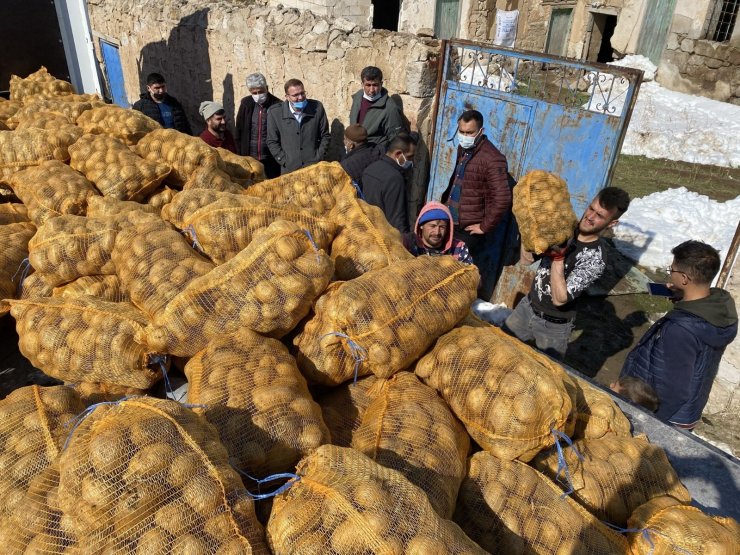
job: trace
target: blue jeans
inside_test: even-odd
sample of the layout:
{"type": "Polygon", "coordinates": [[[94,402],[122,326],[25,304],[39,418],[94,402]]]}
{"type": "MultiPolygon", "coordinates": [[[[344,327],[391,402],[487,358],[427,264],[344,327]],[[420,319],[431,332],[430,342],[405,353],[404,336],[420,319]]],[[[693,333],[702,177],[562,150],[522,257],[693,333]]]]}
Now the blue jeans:
{"type": "Polygon", "coordinates": [[[555,359],[562,360],[566,352],[571,333],[574,326],[574,321],[563,323],[553,323],[538,316],[533,312],[529,297],[525,296],[506,320],[502,328],[506,332],[524,342],[534,342],[537,348],[555,359]]]}

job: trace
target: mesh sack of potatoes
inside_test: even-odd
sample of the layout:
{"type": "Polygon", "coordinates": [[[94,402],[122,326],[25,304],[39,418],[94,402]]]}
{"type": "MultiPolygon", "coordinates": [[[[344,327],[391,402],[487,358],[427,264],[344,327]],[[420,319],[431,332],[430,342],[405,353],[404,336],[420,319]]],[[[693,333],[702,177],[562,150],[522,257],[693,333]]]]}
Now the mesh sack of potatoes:
{"type": "Polygon", "coordinates": [[[220,159],[216,150],[209,146],[199,137],[190,136],[173,129],[159,129],[149,133],[137,143],[136,150],[139,155],[148,160],[156,162],[163,161],[173,169],[167,180],[177,185],[183,185],[194,171],[200,167],[217,168],[219,164],[220,159]]]}
{"type": "Polygon", "coordinates": [[[99,382],[79,382],[66,384],[77,392],[83,403],[87,406],[103,402],[112,402],[117,401],[125,397],[141,396],[146,394],[146,390],[131,387],[99,382]]]}
{"type": "Polygon", "coordinates": [[[206,347],[208,341],[245,327],[266,335],[281,337],[293,329],[309,311],[314,300],[326,287],[333,272],[333,266],[329,257],[317,248],[306,232],[292,222],[278,221],[256,234],[251,244],[232,259],[203,276],[192,281],[156,317],[147,330],[147,342],[164,352],[178,356],[191,356],[206,347]]]}
{"type": "Polygon", "coordinates": [[[160,213],[162,208],[173,200],[178,191],[167,186],[163,186],[152,194],[145,200],[146,204],[153,207],[160,213]]]}
{"type": "Polygon", "coordinates": [[[336,387],[331,388],[316,397],[316,401],[321,407],[323,419],[331,435],[331,443],[341,447],[350,447],[352,442],[354,432],[360,427],[365,412],[373,399],[371,392],[376,390],[372,387],[379,379],[372,375],[354,381],[346,382],[336,387]]]}
{"type": "Polygon", "coordinates": [[[58,277],[41,272],[34,272],[23,279],[19,284],[20,292],[19,299],[26,299],[36,297],[51,297],[54,289],[59,283],[58,277]]]}
{"type": "MultiPolygon", "coordinates": [[[[203,189],[229,193],[240,194],[244,192],[244,187],[234,181],[223,171],[217,168],[208,166],[206,167],[199,167],[187,176],[187,180],[182,186],[182,190],[185,191],[196,189],[203,189]]],[[[172,186],[178,186],[178,182],[174,182],[172,186]]]]}
{"type": "Polygon", "coordinates": [[[337,279],[348,280],[353,279],[371,270],[385,267],[395,261],[412,259],[413,257],[403,245],[400,234],[397,229],[390,225],[381,209],[357,198],[354,189],[343,189],[338,195],[337,203],[330,216],[339,226],[340,230],[332,244],[331,256],[335,263],[337,279]]]}
{"type": "Polygon", "coordinates": [[[261,198],[272,205],[290,204],[308,211],[317,216],[327,216],[335,205],[338,193],[344,189],[354,190],[350,178],[338,162],[320,162],[273,179],[254,184],[245,191],[246,195],[261,198]]]}
{"type": "Polygon", "coordinates": [[[353,280],[334,284],[316,303],[313,316],[294,340],[299,367],[310,381],[327,385],[337,385],[357,375],[374,374],[379,377],[387,377],[410,366],[438,337],[452,328],[464,317],[475,297],[480,274],[473,265],[465,265],[450,257],[425,257],[394,263],[387,267],[369,272],[353,280]]]}
{"type": "Polygon", "coordinates": [[[61,124],[66,126],[73,124],[76,120],[84,111],[91,109],[96,103],[84,100],[64,101],[59,98],[54,99],[42,99],[27,103],[6,121],[7,125],[12,128],[16,128],[28,122],[33,122],[28,125],[35,127],[39,125],[48,125],[48,115],[54,115],[61,116],[67,119],[61,124]]]}
{"type": "Polygon", "coordinates": [[[31,129],[31,128],[42,129],[57,135],[69,145],[73,143],[83,135],[83,130],[75,125],[70,117],[58,112],[45,112],[34,112],[30,114],[17,124],[16,130],[31,129]]]}
{"type": "Polygon", "coordinates": [[[12,392],[0,402],[0,492],[0,520],[6,518],[23,498],[32,479],[55,461],[70,429],[68,424],[86,408],[75,391],[65,386],[41,387],[37,385],[23,387],[12,392]]]}
{"type": "Polygon", "coordinates": [[[20,351],[37,368],[48,375],[67,382],[101,382],[144,389],[148,389],[162,377],[161,370],[154,362],[156,358],[149,348],[135,339],[140,336],[148,319],[130,303],[114,303],[93,297],[53,297],[11,301],[11,313],[15,319],[20,351]]]}
{"type": "MultiPolygon", "coordinates": [[[[648,442],[646,436],[624,437],[608,435],[598,439],[585,439],[574,441],[574,449],[565,449],[564,460],[568,467],[570,483],[560,473],[558,483],[565,489],[573,489],[572,496],[596,517],[619,526],[625,526],[630,515],[638,506],[655,497],[669,495],[682,502],[689,503],[691,499],[689,492],[683,485],[669,462],[663,449],[648,442]]],[[[554,448],[539,454],[531,463],[534,467],[554,479],[562,465],[558,452],[554,448]]]]}
{"type": "Polygon", "coordinates": [[[59,458],[33,478],[23,498],[6,518],[0,519],[0,544],[5,555],[26,555],[31,554],[58,555],[70,555],[86,552],[78,548],[77,540],[69,517],[63,514],[59,506],[59,458]]]}
{"type": "Polygon", "coordinates": [[[512,211],[516,218],[521,236],[521,245],[526,251],[541,254],[551,247],[563,243],[572,237],[577,220],[571,204],[567,185],[564,180],[554,174],[541,170],[532,170],[519,181],[513,191],[512,211]]]}
{"type": "Polygon", "coordinates": [[[270,547],[275,555],[357,555],[369,553],[379,553],[414,555],[462,555],[485,554],[483,550],[467,537],[457,525],[437,514],[422,490],[397,471],[381,466],[356,450],[325,444],[299,463],[296,472],[300,479],[295,481],[286,490],[275,497],[267,529],[267,536],[270,547]]]}
{"type": "Polygon", "coordinates": [[[86,275],[105,275],[115,273],[115,268],[111,259],[111,255],[119,225],[112,219],[94,218],[72,215],[63,215],[46,221],[38,230],[29,243],[29,260],[35,270],[57,278],[56,286],[86,275]]]}
{"type": "Polygon", "coordinates": [[[0,97],[0,121],[4,124],[17,112],[22,108],[22,103],[19,101],[10,101],[0,97]]]}
{"type": "Polygon", "coordinates": [[[397,470],[425,493],[436,512],[444,518],[452,518],[459,487],[467,471],[467,457],[470,441],[466,431],[435,391],[422,383],[413,373],[401,372],[387,379],[379,379],[370,392],[373,399],[364,414],[359,428],[353,433],[352,447],[363,453],[382,466],[397,470]]]}
{"type": "Polygon", "coordinates": [[[27,208],[24,204],[5,202],[0,204],[0,225],[4,225],[12,223],[27,222],[30,220],[27,208]]]}
{"type": "Polygon", "coordinates": [[[76,123],[85,133],[110,135],[119,139],[127,145],[134,145],[149,132],[162,128],[160,124],[137,110],[124,109],[118,106],[110,105],[101,105],[85,111],[77,118],[76,123]]]}
{"type": "Polygon", "coordinates": [[[189,360],[184,369],[189,383],[187,403],[204,407],[193,409],[217,428],[221,440],[229,453],[231,465],[253,476],[261,478],[271,474],[291,470],[299,460],[330,440],[329,432],[323,421],[320,408],[312,399],[305,381],[288,350],[279,340],[264,337],[244,327],[232,335],[209,343],[208,347],[189,360]]]}
{"type": "Polygon", "coordinates": [[[637,508],[630,517],[628,526],[632,532],[628,533],[632,555],[737,555],[740,551],[740,525],[732,518],[707,515],[698,508],[683,504],[669,496],[654,498],[637,508]]]}
{"type": "Polygon", "coordinates": [[[503,461],[486,452],[478,452],[471,457],[468,471],[459,492],[454,519],[468,536],[490,553],[558,555],[613,555],[630,553],[624,537],[611,530],[572,499],[562,496],[562,491],[548,478],[520,461],[503,461]]]}
{"type": "Polygon", "coordinates": [[[168,303],[196,278],[204,276],[213,270],[215,266],[195,251],[181,233],[159,218],[153,217],[128,226],[124,226],[118,234],[112,252],[112,260],[123,287],[128,291],[132,303],[141,310],[151,319],[164,310],[168,303]]]}
{"type": "Polygon", "coordinates": [[[219,166],[233,181],[241,185],[246,186],[265,180],[264,165],[257,160],[249,156],[240,156],[226,149],[220,147],[216,149],[221,159],[219,166]]]}
{"type": "Polygon", "coordinates": [[[563,372],[563,379],[565,387],[569,391],[573,404],[575,423],[575,428],[573,434],[573,439],[598,439],[610,434],[622,437],[631,437],[631,426],[630,422],[608,393],[602,391],[585,380],[576,376],[569,376],[563,372]]]}
{"type": "Polygon", "coordinates": [[[24,101],[26,97],[33,95],[41,95],[49,97],[60,96],[76,93],[71,83],[58,79],[51,75],[45,67],[41,65],[40,69],[24,78],[16,75],[11,75],[9,84],[10,98],[17,101],[24,101]]]}
{"type": "Polygon", "coordinates": [[[311,236],[319,248],[328,251],[337,229],[336,224],[329,220],[317,217],[290,205],[273,206],[257,198],[225,193],[220,198],[195,212],[183,221],[182,228],[198,249],[209,257],[215,264],[222,264],[234,257],[250,244],[256,232],[267,227],[276,220],[282,220],[294,222],[304,229],[310,232],[311,236]]]}
{"type": "Polygon", "coordinates": [[[142,200],[159,187],[160,183],[170,172],[170,166],[157,160],[151,161],[139,157],[121,141],[108,135],[83,135],[70,149],[71,158],[70,163],[71,167],[83,174],[105,195],[121,200],[142,200]]]}
{"type": "Polygon", "coordinates": [[[101,196],[97,196],[88,200],[87,209],[87,216],[90,218],[117,218],[128,212],[134,211],[143,212],[155,215],[159,215],[159,210],[153,206],[134,201],[125,201],[110,197],[101,196]]]}
{"type": "Polygon", "coordinates": [[[69,283],[54,287],[51,293],[52,297],[71,298],[83,296],[90,296],[98,298],[102,300],[113,302],[128,302],[131,300],[128,291],[122,284],[120,278],[116,275],[94,275],[80,277],[69,283]]]}
{"type": "Polygon", "coordinates": [[[572,406],[571,399],[557,371],[552,368],[552,363],[532,355],[533,350],[494,326],[480,328],[464,327],[455,329],[440,338],[430,352],[420,359],[415,369],[417,375],[439,392],[476,442],[487,451],[502,459],[518,459],[528,461],[544,448],[554,444],[554,436],[559,432],[569,432],[567,425],[572,406]]]}
{"type": "Polygon", "coordinates": [[[0,178],[7,181],[14,173],[31,166],[36,166],[47,160],[59,160],[64,161],[69,159],[68,149],[70,144],[64,137],[53,132],[34,128],[15,131],[0,131],[0,178]]]}
{"type": "Polygon", "coordinates": [[[36,226],[40,226],[49,219],[65,214],[82,215],[86,213],[88,199],[99,195],[94,186],[83,176],[62,162],[57,160],[43,162],[37,166],[27,168],[12,175],[9,180],[11,186],[16,194],[27,207],[29,216],[36,226]]]}
{"type": "Polygon", "coordinates": [[[0,252],[0,316],[8,312],[9,306],[1,300],[15,298],[20,294],[24,260],[28,257],[28,244],[37,229],[29,221],[0,225],[0,244],[2,248],[0,252]]]}
{"type": "Polygon", "coordinates": [[[185,227],[185,221],[194,213],[198,210],[215,202],[219,199],[227,197],[226,193],[213,190],[203,189],[194,189],[190,190],[184,190],[176,193],[170,202],[163,206],[161,213],[161,217],[181,230],[185,227]]]}
{"type": "Polygon", "coordinates": [[[236,472],[229,466],[227,452],[218,439],[218,432],[204,419],[177,402],[146,397],[123,400],[111,405],[99,405],[76,427],[60,459],[59,505],[71,521],[80,543],[91,553],[129,553],[159,555],[174,553],[268,554],[263,529],[256,519],[253,503],[236,472]]]}

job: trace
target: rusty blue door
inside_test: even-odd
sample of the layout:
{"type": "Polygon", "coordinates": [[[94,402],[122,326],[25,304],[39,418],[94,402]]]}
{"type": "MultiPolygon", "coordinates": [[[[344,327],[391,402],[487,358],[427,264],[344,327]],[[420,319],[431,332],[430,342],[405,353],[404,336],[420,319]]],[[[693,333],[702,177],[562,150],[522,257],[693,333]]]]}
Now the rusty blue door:
{"type": "MultiPolygon", "coordinates": [[[[455,166],[458,145],[456,137],[457,119],[464,110],[475,109],[484,115],[484,134],[506,155],[513,183],[532,169],[542,169],[558,174],[567,182],[575,212],[581,214],[594,194],[609,183],[642,78],[642,71],[594,63],[585,63],[549,55],[488,46],[458,40],[445,42],[442,75],[438,86],[434,132],[431,145],[432,164],[427,200],[439,200],[447,189],[455,166]]],[[[489,298],[508,252],[518,240],[512,217],[487,235],[485,252],[477,264],[483,268],[486,279],[482,291],[489,298]]]]}

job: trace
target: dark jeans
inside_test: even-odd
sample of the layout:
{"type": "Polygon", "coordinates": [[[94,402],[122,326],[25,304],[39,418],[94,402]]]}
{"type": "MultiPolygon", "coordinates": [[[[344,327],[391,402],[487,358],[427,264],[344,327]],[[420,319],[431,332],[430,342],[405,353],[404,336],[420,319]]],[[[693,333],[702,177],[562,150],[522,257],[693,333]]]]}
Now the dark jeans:
{"type": "Polygon", "coordinates": [[[458,240],[463,241],[467,246],[474,263],[480,272],[481,278],[478,289],[478,294],[482,299],[484,296],[481,289],[485,281],[483,277],[487,269],[482,264],[482,260],[481,255],[485,248],[486,242],[486,234],[474,235],[462,229],[455,227],[453,237],[458,240]]]}
{"type": "Polygon", "coordinates": [[[272,156],[268,156],[268,157],[260,161],[264,166],[266,179],[273,179],[279,177],[281,174],[281,169],[280,165],[276,162],[272,156]]]}
{"type": "Polygon", "coordinates": [[[537,348],[546,354],[558,360],[562,360],[566,352],[570,336],[574,325],[574,321],[563,323],[554,323],[541,318],[533,312],[529,297],[525,296],[506,320],[502,328],[506,332],[524,342],[534,342],[537,348]]]}

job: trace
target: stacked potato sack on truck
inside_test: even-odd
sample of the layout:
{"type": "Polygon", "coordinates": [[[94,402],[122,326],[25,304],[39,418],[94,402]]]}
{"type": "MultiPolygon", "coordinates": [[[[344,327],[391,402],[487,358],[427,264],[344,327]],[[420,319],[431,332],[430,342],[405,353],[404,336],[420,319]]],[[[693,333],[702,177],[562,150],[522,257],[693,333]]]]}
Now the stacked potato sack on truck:
{"type": "Polygon", "coordinates": [[[76,126],[70,118],[60,113],[44,112],[35,112],[23,119],[16,127],[16,131],[31,129],[40,129],[44,130],[52,136],[57,143],[61,145],[60,155],[59,159],[68,160],[70,156],[68,148],[83,135],[83,130],[76,126]]]}
{"type": "Polygon", "coordinates": [[[90,218],[103,219],[118,219],[122,216],[127,215],[131,212],[152,214],[156,216],[160,214],[160,210],[149,204],[144,204],[134,201],[127,201],[119,200],[111,197],[97,196],[88,200],[87,216],[90,218]]]}
{"type": "Polygon", "coordinates": [[[29,74],[26,78],[22,78],[16,75],[11,75],[9,87],[11,101],[12,100],[24,102],[28,97],[37,95],[47,97],[51,97],[67,95],[75,93],[74,89],[70,83],[62,80],[57,79],[49,73],[46,67],[42,66],[36,72],[29,74]]]}
{"type": "Polygon", "coordinates": [[[321,406],[323,418],[331,434],[331,444],[342,447],[351,447],[353,435],[361,426],[365,412],[373,400],[372,394],[377,390],[373,387],[379,379],[372,375],[359,379],[354,382],[346,382],[325,392],[317,397],[317,402],[321,406]]]}
{"type": "Polygon", "coordinates": [[[121,141],[108,135],[83,135],[70,149],[70,166],[84,175],[105,195],[122,200],[143,200],[157,189],[162,181],[170,172],[170,166],[162,162],[145,160],[138,156],[121,141]]]}
{"type": "Polygon", "coordinates": [[[562,491],[549,479],[520,461],[503,461],[486,452],[479,452],[472,456],[468,473],[461,486],[454,519],[467,535],[490,553],[522,553],[548,555],[615,555],[629,553],[627,541],[570,498],[562,496],[562,491]]]}
{"type": "Polygon", "coordinates": [[[462,555],[485,554],[483,550],[467,537],[456,524],[439,516],[434,510],[423,491],[409,481],[397,471],[381,466],[355,450],[326,444],[301,461],[296,472],[300,478],[275,498],[267,529],[267,536],[270,547],[275,555],[306,554],[338,555],[368,553],[387,553],[411,555],[428,555],[433,554],[462,555]]]}
{"type": "Polygon", "coordinates": [[[707,515],[697,508],[683,504],[669,496],[655,498],[637,508],[632,514],[627,524],[633,532],[629,533],[631,551],[632,555],[682,555],[688,553],[692,555],[735,555],[740,552],[740,526],[733,518],[714,517],[707,515]]]}
{"type": "Polygon", "coordinates": [[[573,439],[598,439],[610,434],[622,437],[631,437],[631,424],[609,394],[588,383],[585,379],[568,375],[563,371],[564,384],[574,402],[575,429],[573,433],[573,439]]]}
{"type": "Polygon", "coordinates": [[[198,190],[202,189],[235,194],[241,194],[245,191],[243,186],[233,181],[225,172],[218,168],[210,167],[199,167],[190,174],[184,184],[179,184],[176,179],[168,179],[167,182],[172,184],[175,188],[182,188],[183,191],[198,190]]]}
{"type": "Polygon", "coordinates": [[[188,403],[197,406],[194,410],[202,415],[217,428],[220,438],[229,453],[231,464],[253,476],[260,477],[291,470],[300,459],[330,440],[329,432],[322,419],[320,407],[311,398],[305,379],[300,373],[292,356],[279,340],[266,338],[243,327],[233,335],[211,342],[208,347],[189,360],[185,367],[185,373],[188,379],[188,403]]]}
{"type": "MultiPolygon", "coordinates": [[[[628,518],[637,507],[655,497],[669,495],[683,503],[689,503],[691,498],[687,489],[682,485],[670,464],[663,449],[650,444],[644,436],[632,438],[607,435],[600,439],[587,439],[574,441],[574,449],[565,449],[564,461],[568,464],[570,483],[562,479],[558,482],[565,488],[573,489],[572,496],[596,517],[619,526],[626,527],[628,518]]],[[[531,464],[554,480],[562,467],[561,456],[555,449],[540,453],[531,464]]]]}
{"type": "Polygon", "coordinates": [[[149,196],[146,200],[147,205],[151,206],[157,210],[157,213],[160,213],[163,207],[172,201],[177,192],[176,190],[165,185],[149,196]]]}
{"type": "Polygon", "coordinates": [[[15,173],[29,167],[38,165],[47,160],[56,160],[65,161],[69,159],[69,148],[74,140],[70,140],[70,136],[58,134],[54,132],[33,128],[14,131],[0,131],[0,180],[7,181],[15,173]]]}
{"type": "MultiPolygon", "coordinates": [[[[60,97],[37,99],[24,103],[23,107],[13,114],[6,122],[9,127],[16,129],[22,126],[27,127],[41,127],[45,129],[52,129],[51,118],[56,117],[65,118],[60,122],[66,132],[73,132],[69,127],[74,124],[79,116],[84,112],[100,104],[97,101],[81,98],[77,94],[66,97],[60,97]]],[[[81,130],[77,133],[82,134],[81,130]]]]}
{"type": "Polygon", "coordinates": [[[178,356],[192,356],[206,347],[209,341],[245,327],[266,335],[281,337],[293,329],[308,312],[314,299],[326,288],[333,272],[333,266],[329,257],[315,245],[307,233],[293,222],[277,221],[255,235],[251,244],[232,259],[203,276],[192,281],[157,315],[147,330],[147,342],[163,352],[178,356]]]}
{"type": "Polygon", "coordinates": [[[477,269],[471,265],[465,265],[450,257],[421,257],[394,263],[387,267],[369,272],[351,281],[333,284],[314,306],[314,314],[294,341],[299,366],[310,381],[328,385],[337,385],[357,375],[374,374],[379,377],[387,377],[410,366],[439,336],[449,330],[465,316],[476,293],[479,277],[477,269]]]}
{"type": "Polygon", "coordinates": [[[40,226],[49,219],[65,214],[82,215],[86,213],[88,199],[99,195],[93,184],[82,175],[58,160],[43,162],[37,166],[25,169],[14,174],[9,181],[15,193],[27,208],[29,217],[36,226],[40,226]]]}
{"type": "Polygon", "coordinates": [[[18,298],[23,300],[36,297],[51,297],[55,288],[59,285],[58,279],[52,275],[48,275],[42,272],[34,272],[26,277],[22,280],[19,279],[18,289],[20,289],[20,294],[18,298]]]}
{"type": "Polygon", "coordinates": [[[28,256],[28,244],[37,230],[31,222],[21,222],[0,225],[0,243],[2,247],[0,254],[0,316],[8,312],[10,306],[2,300],[15,298],[20,290],[19,285],[21,281],[23,270],[22,265],[28,256]]]}
{"type": "Polygon", "coordinates": [[[159,123],[136,110],[128,110],[114,105],[104,105],[95,107],[82,113],[76,120],[76,124],[87,134],[104,134],[120,139],[125,145],[134,145],[147,134],[158,129],[163,129],[159,123]]]}
{"type": "Polygon", "coordinates": [[[92,276],[82,276],[66,284],[54,287],[51,293],[51,297],[74,298],[82,296],[90,296],[98,298],[102,300],[113,302],[129,302],[131,299],[128,290],[124,288],[118,275],[94,275],[92,276]]]}
{"type": "Polygon", "coordinates": [[[223,148],[216,148],[221,160],[219,166],[230,178],[233,181],[245,187],[252,184],[265,180],[264,165],[254,158],[247,156],[241,156],[223,148]]]}
{"type": "Polygon", "coordinates": [[[194,171],[200,168],[219,169],[220,159],[216,150],[204,143],[200,138],[187,135],[173,129],[159,129],[149,133],[138,142],[135,149],[139,156],[153,163],[164,163],[172,169],[167,181],[179,186],[184,185],[194,171]]]}
{"type": "Polygon", "coordinates": [[[22,103],[19,101],[11,101],[4,98],[0,96],[0,123],[1,123],[10,129],[10,128],[7,124],[8,119],[10,119],[16,112],[22,108],[22,103]]]}
{"type": "Polygon", "coordinates": [[[443,518],[451,518],[454,510],[460,484],[466,473],[467,456],[470,445],[469,438],[463,427],[435,391],[420,382],[413,373],[401,372],[388,379],[378,380],[370,394],[374,398],[363,415],[360,426],[353,434],[352,447],[365,454],[380,465],[397,470],[425,493],[436,512],[443,518]]]}
{"type": "Polygon", "coordinates": [[[81,297],[72,298],[44,298],[40,297],[11,301],[11,313],[16,321],[20,351],[35,366],[46,374],[67,382],[102,382],[141,389],[148,389],[161,378],[161,368],[154,363],[159,359],[151,349],[140,341],[148,321],[145,316],[130,303],[115,303],[101,300],[96,297],[81,297]]]}
{"type": "Polygon", "coordinates": [[[68,515],[80,544],[92,553],[145,553],[155,555],[170,553],[201,553],[268,554],[263,531],[255,516],[253,502],[247,494],[237,473],[229,466],[227,452],[219,441],[217,431],[201,417],[176,402],[143,397],[97,407],[77,425],[60,459],[59,504],[64,514],[68,515]]]}
{"type": "Polygon", "coordinates": [[[184,190],[175,194],[171,202],[162,207],[161,213],[161,217],[175,226],[180,229],[185,229],[185,223],[196,211],[213,203],[222,198],[226,198],[226,193],[214,190],[196,188],[191,190],[184,190]]]}
{"type": "Polygon", "coordinates": [[[529,461],[542,449],[553,444],[558,434],[572,432],[567,426],[573,405],[555,364],[532,354],[532,350],[493,326],[480,328],[462,327],[453,330],[440,338],[432,350],[417,363],[415,372],[428,385],[437,390],[466,428],[471,437],[487,451],[502,459],[529,461]]]}
{"type": "Polygon", "coordinates": [[[529,252],[540,254],[552,247],[563,243],[571,238],[577,221],[576,216],[571,205],[567,185],[560,177],[542,170],[533,170],[524,176],[514,188],[512,211],[516,218],[521,236],[522,247],[529,252]]]}
{"type": "Polygon", "coordinates": [[[75,391],[65,386],[43,387],[32,385],[15,390],[0,402],[0,467],[3,471],[0,476],[0,520],[4,520],[21,502],[28,489],[31,480],[52,464],[60,453],[70,428],[67,426],[85,407],[75,391]]]}

